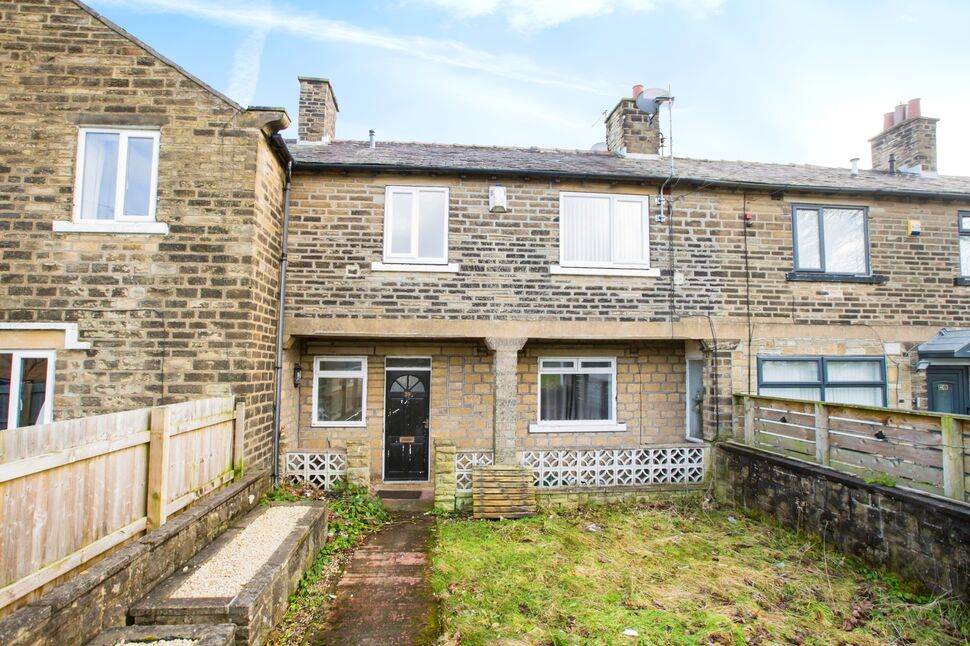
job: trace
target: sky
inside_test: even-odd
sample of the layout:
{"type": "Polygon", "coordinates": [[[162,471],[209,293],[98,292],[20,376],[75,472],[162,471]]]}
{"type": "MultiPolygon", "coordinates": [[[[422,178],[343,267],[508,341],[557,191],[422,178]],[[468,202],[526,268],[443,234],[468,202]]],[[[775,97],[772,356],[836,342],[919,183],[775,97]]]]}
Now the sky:
{"type": "Polygon", "coordinates": [[[637,84],[670,89],[674,97],[672,118],[663,110],[660,127],[672,137],[674,156],[848,167],[852,156],[869,168],[869,139],[881,130],[883,113],[912,98],[921,97],[924,116],[937,117],[940,174],[970,176],[970,43],[970,2],[959,0],[798,0],[237,0],[88,0],[91,6],[210,85],[244,105],[284,106],[295,123],[283,136],[295,137],[298,112],[298,75],[330,78],[338,101],[337,138],[366,139],[370,128],[383,140],[586,149],[605,139],[604,115],[637,84]]]}

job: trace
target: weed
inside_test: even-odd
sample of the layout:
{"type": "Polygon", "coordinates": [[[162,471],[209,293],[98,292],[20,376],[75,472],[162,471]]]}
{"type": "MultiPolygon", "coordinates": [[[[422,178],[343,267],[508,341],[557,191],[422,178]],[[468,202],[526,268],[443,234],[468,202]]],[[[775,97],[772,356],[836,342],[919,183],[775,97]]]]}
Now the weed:
{"type": "Polygon", "coordinates": [[[897,480],[887,473],[878,472],[874,472],[869,476],[865,477],[864,480],[867,484],[873,484],[891,487],[895,487],[897,483],[897,480]]]}

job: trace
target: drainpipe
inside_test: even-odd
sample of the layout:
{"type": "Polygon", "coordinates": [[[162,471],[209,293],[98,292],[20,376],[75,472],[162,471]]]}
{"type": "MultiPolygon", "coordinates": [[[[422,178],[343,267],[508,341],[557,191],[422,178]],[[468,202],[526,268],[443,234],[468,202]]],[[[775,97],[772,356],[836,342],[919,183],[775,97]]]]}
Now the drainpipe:
{"type": "Polygon", "coordinates": [[[279,292],[276,353],[273,431],[273,484],[278,486],[280,478],[279,468],[280,452],[281,410],[283,367],[283,348],[285,304],[289,214],[292,172],[292,161],[287,161],[284,195],[281,250],[279,274],[279,292]]]}

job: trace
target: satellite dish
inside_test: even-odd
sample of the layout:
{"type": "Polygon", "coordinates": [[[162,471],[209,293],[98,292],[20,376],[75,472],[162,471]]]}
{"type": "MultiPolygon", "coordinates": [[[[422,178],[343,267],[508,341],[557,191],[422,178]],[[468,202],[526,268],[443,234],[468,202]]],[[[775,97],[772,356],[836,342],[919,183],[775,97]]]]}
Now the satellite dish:
{"type": "Polygon", "coordinates": [[[646,114],[652,116],[657,114],[661,104],[665,101],[669,101],[673,99],[668,90],[660,88],[650,88],[645,90],[635,97],[635,104],[637,108],[646,114]]]}

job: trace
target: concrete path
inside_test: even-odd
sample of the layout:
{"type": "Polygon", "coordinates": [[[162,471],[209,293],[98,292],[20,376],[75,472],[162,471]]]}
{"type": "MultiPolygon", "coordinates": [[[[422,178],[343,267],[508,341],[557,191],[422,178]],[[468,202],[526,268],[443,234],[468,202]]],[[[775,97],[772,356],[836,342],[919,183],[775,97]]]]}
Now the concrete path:
{"type": "Polygon", "coordinates": [[[318,646],[369,645],[420,646],[434,643],[438,633],[436,609],[428,578],[428,546],[434,521],[432,517],[421,515],[412,517],[405,515],[396,518],[392,525],[369,537],[351,558],[335,590],[336,597],[323,628],[311,638],[311,643],[318,646]]]}

